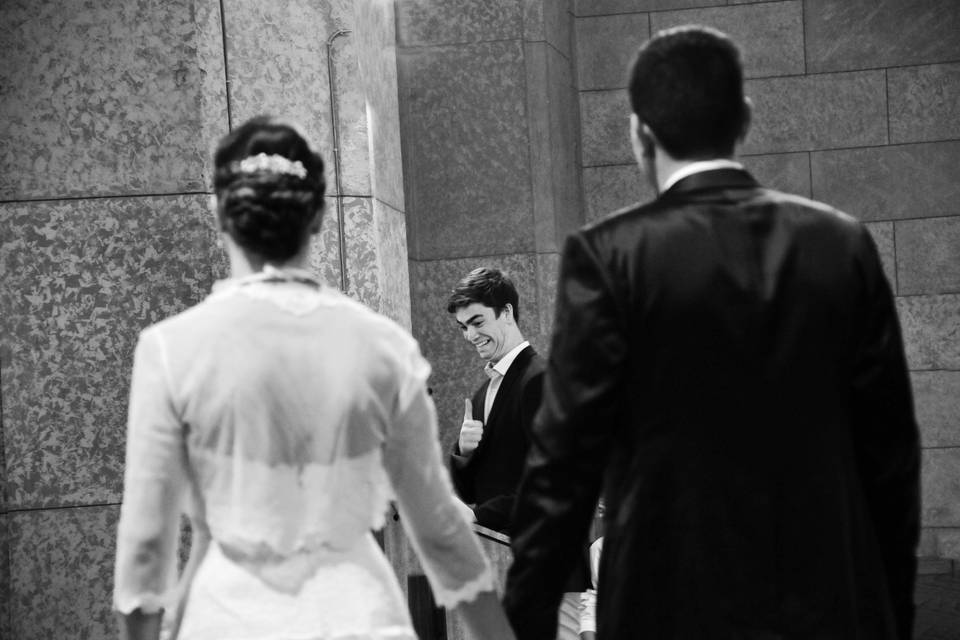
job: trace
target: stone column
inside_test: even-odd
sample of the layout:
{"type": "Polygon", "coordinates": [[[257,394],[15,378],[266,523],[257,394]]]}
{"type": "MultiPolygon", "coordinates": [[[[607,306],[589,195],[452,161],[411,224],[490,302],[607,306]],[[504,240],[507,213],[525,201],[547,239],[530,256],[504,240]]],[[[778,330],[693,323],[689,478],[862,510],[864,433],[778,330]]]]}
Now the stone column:
{"type": "Polygon", "coordinates": [[[571,16],[567,2],[552,0],[405,0],[397,4],[397,25],[401,135],[408,228],[414,333],[435,370],[431,382],[438,407],[444,450],[448,450],[457,436],[462,397],[469,396],[482,379],[478,358],[463,342],[445,308],[445,297],[457,280],[479,264],[505,268],[519,285],[520,328],[542,354],[546,352],[553,307],[558,251],[564,234],[581,221],[577,143],[577,112],[570,51],[571,16]]]}

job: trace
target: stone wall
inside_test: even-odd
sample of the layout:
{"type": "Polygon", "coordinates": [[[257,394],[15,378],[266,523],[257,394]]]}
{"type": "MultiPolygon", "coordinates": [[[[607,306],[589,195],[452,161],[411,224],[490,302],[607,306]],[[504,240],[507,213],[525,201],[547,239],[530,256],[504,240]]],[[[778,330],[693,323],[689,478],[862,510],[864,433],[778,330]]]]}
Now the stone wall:
{"type": "MultiPolygon", "coordinates": [[[[127,392],[133,348],[140,329],[199,302],[226,271],[225,258],[217,247],[210,202],[210,158],[214,142],[232,126],[263,112],[295,119],[319,146],[328,165],[327,211],[322,233],[313,247],[313,267],[331,284],[410,327],[404,204],[397,142],[369,136],[366,92],[373,83],[359,72],[390,53],[393,17],[388,32],[355,29],[353,1],[263,3],[247,0],[102,1],[97,3],[12,0],[0,5],[0,239],[0,304],[2,423],[0,457],[0,638],[117,637],[110,603],[115,530],[121,500],[127,392]],[[356,45],[362,34],[370,44],[360,56],[356,45]],[[334,160],[334,111],[339,155],[334,160]]],[[[392,108],[381,99],[375,121],[385,133],[397,130],[396,91],[392,108]]]]}

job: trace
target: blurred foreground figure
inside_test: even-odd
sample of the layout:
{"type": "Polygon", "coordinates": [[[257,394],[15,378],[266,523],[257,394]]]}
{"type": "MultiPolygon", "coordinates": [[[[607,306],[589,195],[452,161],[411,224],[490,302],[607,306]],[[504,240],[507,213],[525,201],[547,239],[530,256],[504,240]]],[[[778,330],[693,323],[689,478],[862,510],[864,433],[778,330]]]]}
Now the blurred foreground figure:
{"type": "Polygon", "coordinates": [[[509,573],[504,604],[521,640],[551,638],[561,588],[587,530],[601,489],[605,503],[605,537],[599,572],[597,637],[601,639],[794,640],[851,639],[902,640],[910,637],[918,521],[918,437],[904,352],[892,294],[872,238],[861,223],[826,205],[761,187],[732,157],[748,128],[752,106],[743,94],[741,60],[736,46],[723,34],[703,27],[682,27],[658,33],[640,49],[630,71],[631,137],[639,165],[660,194],[655,201],[620,211],[570,236],[563,250],[555,327],[545,380],[543,406],[534,424],[526,473],[519,492],[512,539],[516,559],[509,573]]]}
{"type": "Polygon", "coordinates": [[[170,635],[184,640],[265,639],[373,639],[412,640],[416,638],[397,578],[370,531],[382,527],[390,499],[395,496],[407,533],[419,556],[438,603],[462,612],[466,626],[479,638],[513,638],[493,590],[495,580],[442,463],[435,412],[425,384],[430,370],[413,338],[399,326],[318,281],[308,269],[309,238],[320,229],[324,193],[323,160],[291,125],[261,116],[246,123],[220,141],[215,157],[217,218],[229,256],[231,277],[216,284],[211,295],[195,307],[144,330],[137,345],[131,385],[124,492],[117,542],[115,601],[126,636],[157,639],[162,620],[170,635]],[[189,516],[194,534],[189,562],[178,584],[176,551],[181,510],[189,516]]]}

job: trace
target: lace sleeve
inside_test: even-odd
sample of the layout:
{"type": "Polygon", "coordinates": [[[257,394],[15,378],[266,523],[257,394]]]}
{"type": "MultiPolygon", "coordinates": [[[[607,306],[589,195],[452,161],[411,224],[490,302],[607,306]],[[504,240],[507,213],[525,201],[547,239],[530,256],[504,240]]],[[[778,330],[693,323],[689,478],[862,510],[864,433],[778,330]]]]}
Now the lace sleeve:
{"type": "Polygon", "coordinates": [[[438,604],[450,608],[462,602],[473,600],[479,592],[494,590],[494,576],[489,563],[473,533],[464,508],[454,495],[449,475],[442,463],[435,409],[425,389],[429,366],[414,346],[415,352],[409,360],[410,369],[400,390],[384,455],[384,462],[398,501],[402,524],[421,562],[438,604]]]}
{"type": "Polygon", "coordinates": [[[159,334],[148,330],[142,334],[135,353],[129,405],[123,499],[118,527],[114,593],[114,606],[120,613],[129,613],[139,608],[143,613],[154,613],[165,607],[175,585],[176,575],[176,550],[179,531],[179,514],[186,484],[186,454],[180,421],[172,405],[159,334]]]}

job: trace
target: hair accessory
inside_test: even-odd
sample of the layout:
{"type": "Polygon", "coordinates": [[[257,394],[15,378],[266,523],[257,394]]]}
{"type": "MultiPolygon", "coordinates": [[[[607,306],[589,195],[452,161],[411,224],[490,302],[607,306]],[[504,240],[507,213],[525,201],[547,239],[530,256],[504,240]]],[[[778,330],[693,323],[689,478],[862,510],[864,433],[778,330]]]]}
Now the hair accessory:
{"type": "Polygon", "coordinates": [[[307,171],[303,164],[299,161],[293,161],[281,155],[273,154],[259,153],[259,154],[245,158],[238,163],[238,169],[240,173],[247,173],[266,172],[278,174],[293,175],[303,179],[307,176],[307,171]]]}

